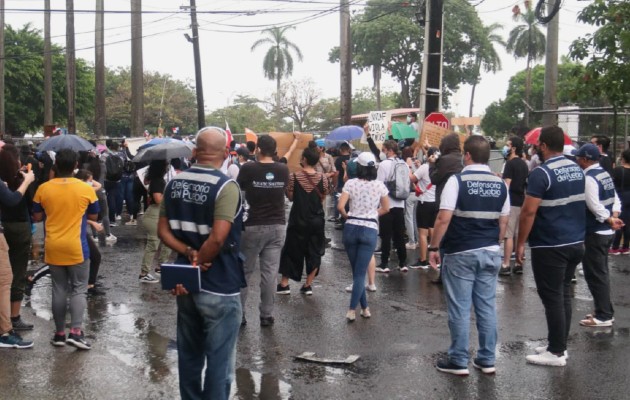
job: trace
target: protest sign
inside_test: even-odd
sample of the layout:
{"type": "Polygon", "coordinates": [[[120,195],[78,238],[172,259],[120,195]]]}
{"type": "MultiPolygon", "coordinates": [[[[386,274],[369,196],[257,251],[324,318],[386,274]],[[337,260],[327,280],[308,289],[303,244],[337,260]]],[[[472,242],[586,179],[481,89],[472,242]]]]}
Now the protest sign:
{"type": "MultiPolygon", "coordinates": [[[[386,140],[389,117],[387,111],[370,111],[368,119],[368,131],[375,143],[381,143],[386,140]]],[[[365,135],[361,138],[361,143],[367,143],[365,135]]]]}
{"type": "MultiPolygon", "coordinates": [[[[303,150],[307,147],[309,142],[313,140],[313,135],[309,133],[297,133],[298,139],[298,143],[296,148],[288,160],[288,167],[291,172],[295,172],[301,170],[301,166],[299,165],[303,150]]],[[[277,144],[277,153],[278,157],[283,157],[290,147],[294,139],[294,134],[290,132],[270,132],[269,135],[275,139],[277,144]]]]}

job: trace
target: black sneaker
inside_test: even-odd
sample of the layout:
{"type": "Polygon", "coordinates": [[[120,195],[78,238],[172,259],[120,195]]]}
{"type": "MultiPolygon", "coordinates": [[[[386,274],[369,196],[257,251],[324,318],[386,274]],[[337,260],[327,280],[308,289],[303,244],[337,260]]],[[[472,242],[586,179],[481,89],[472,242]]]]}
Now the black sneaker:
{"type": "Polygon", "coordinates": [[[374,254],[378,254],[377,255],[382,253],[382,252],[381,248],[378,248],[374,250],[374,254]]]}
{"type": "Polygon", "coordinates": [[[247,325],[247,321],[244,313],[242,316],[241,325],[241,327],[243,327],[247,325]]]}
{"type": "Polygon", "coordinates": [[[409,268],[414,269],[428,269],[429,267],[430,266],[428,261],[426,260],[422,260],[418,259],[414,264],[409,265],[409,268]]]}
{"type": "Polygon", "coordinates": [[[280,284],[278,284],[277,287],[276,294],[283,295],[290,295],[290,287],[289,285],[285,286],[283,286],[280,284]]]}
{"type": "Polygon", "coordinates": [[[500,268],[499,273],[500,276],[508,276],[512,274],[511,268],[509,265],[507,266],[502,265],[500,268]]]}
{"type": "Polygon", "coordinates": [[[17,320],[12,320],[12,326],[13,330],[18,331],[32,330],[35,326],[32,324],[27,323],[22,320],[19,316],[17,320]]]}
{"type": "Polygon", "coordinates": [[[106,294],[105,291],[101,290],[96,287],[92,287],[87,289],[87,295],[90,296],[101,296],[106,294]]]}
{"type": "Polygon", "coordinates": [[[480,362],[479,363],[477,359],[474,359],[472,363],[474,367],[478,369],[482,372],[486,374],[493,374],[497,371],[494,365],[486,364],[480,362]]]}
{"type": "Polygon", "coordinates": [[[274,324],[275,320],[273,316],[269,316],[271,317],[260,317],[260,324],[262,327],[266,327],[271,326],[274,324]]]}
{"type": "Polygon", "coordinates": [[[303,285],[300,290],[300,293],[307,295],[311,295],[313,294],[312,287],[310,286],[303,285]]]}
{"type": "Polygon", "coordinates": [[[91,345],[85,340],[84,333],[82,330],[80,334],[76,334],[70,333],[68,336],[67,341],[66,339],[67,344],[71,345],[79,349],[84,350],[89,350],[91,349],[91,345]]]}
{"type": "Polygon", "coordinates": [[[575,274],[574,275],[571,280],[572,285],[573,284],[577,284],[577,278],[575,274]]]}
{"type": "Polygon", "coordinates": [[[65,334],[63,335],[55,334],[53,338],[50,343],[54,346],[61,347],[66,345],[66,338],[65,334]]]}
{"type": "Polygon", "coordinates": [[[459,366],[454,364],[447,360],[440,360],[436,363],[436,367],[439,371],[456,375],[461,376],[465,376],[469,375],[469,369],[465,366],[459,366]]]}
{"type": "Polygon", "coordinates": [[[523,274],[523,266],[518,264],[515,264],[515,265],[512,272],[515,274],[523,274]]]}
{"type": "Polygon", "coordinates": [[[32,293],[32,288],[33,290],[34,284],[31,282],[27,282],[27,283],[25,286],[24,295],[27,297],[31,297],[32,293]]]}

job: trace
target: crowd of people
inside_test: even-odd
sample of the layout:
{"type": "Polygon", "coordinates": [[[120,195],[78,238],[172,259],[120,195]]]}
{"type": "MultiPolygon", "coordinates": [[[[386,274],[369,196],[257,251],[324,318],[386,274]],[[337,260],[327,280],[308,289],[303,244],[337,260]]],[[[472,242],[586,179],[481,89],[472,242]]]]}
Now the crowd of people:
{"type": "Polygon", "coordinates": [[[70,150],[34,155],[32,149],[5,144],[0,153],[0,201],[3,230],[0,234],[0,347],[28,348],[34,344],[17,333],[34,327],[20,317],[20,303],[42,274],[52,275],[52,307],[55,329],[51,344],[89,350],[82,327],[87,295],[98,295],[99,245],[115,244],[116,238],[110,231],[120,223],[125,204],[127,225],[136,225],[140,215],[147,239],[138,279],[140,283],[159,283],[160,265],[174,258],[176,264],[196,265],[202,270],[199,288],[178,285],[171,291],[177,296],[180,390],[183,398],[228,398],[233,375],[238,330],[247,325],[246,304],[255,272],[260,276],[258,316],[261,327],[274,326],[274,296],[291,294],[290,281],[301,283],[300,294],[311,296],[328,242],[325,226],[327,219],[343,232],[343,245],[354,276],[345,320],[355,322],[358,308],[362,318],[371,318],[367,293],[376,290],[375,272],[391,273],[394,261],[399,273],[433,267],[441,272],[434,282],[445,286],[451,343],[447,357],[436,364],[438,371],[468,376],[470,315],[473,305],[480,345],[471,365],[485,373],[494,373],[497,336],[496,293],[497,275],[524,274],[525,242],[530,243],[532,271],[547,319],[548,343],[526,358],[529,363],[552,366],[566,366],[571,314],[570,286],[579,263],[594,300],[594,311],[579,322],[583,327],[611,326],[614,321],[608,270],[608,255],[629,254],[630,199],[630,150],[623,151],[621,165],[615,168],[606,153],[610,141],[601,135],[577,149],[566,150],[561,128],[544,127],[536,144],[526,152],[522,137],[511,136],[502,150],[505,162],[501,175],[489,170],[490,144],[481,136],[469,136],[462,148],[458,134],[445,135],[437,148],[416,142],[388,140],[379,145],[366,133],[370,151],[356,152],[348,142],[341,143],[336,159],[327,152],[323,141],[311,141],[299,154],[300,169],[292,172],[287,164],[297,149],[297,134],[287,153],[278,159],[276,139],[267,135],[236,148],[221,128],[209,127],[198,131],[191,160],[156,160],[147,165],[136,164],[125,142],[108,141],[105,150],[79,153],[70,150]],[[39,251],[31,239],[38,221],[45,221],[44,266],[34,274],[26,271],[39,260],[39,251]],[[406,253],[417,248],[419,258],[408,264],[406,253]],[[65,320],[68,307],[71,316],[70,331],[66,333],[65,320]],[[393,243],[396,259],[389,262],[393,243]],[[286,201],[291,203],[287,218],[286,201]]]}

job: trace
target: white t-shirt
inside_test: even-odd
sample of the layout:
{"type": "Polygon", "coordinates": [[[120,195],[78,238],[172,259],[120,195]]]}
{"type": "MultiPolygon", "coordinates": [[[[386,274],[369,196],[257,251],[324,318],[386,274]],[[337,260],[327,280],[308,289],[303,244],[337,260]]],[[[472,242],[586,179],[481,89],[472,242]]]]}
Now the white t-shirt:
{"type": "Polygon", "coordinates": [[[345,223],[354,225],[363,226],[378,230],[378,211],[381,197],[388,196],[388,191],[383,182],[378,180],[368,181],[355,178],[347,181],[343,188],[343,192],[348,193],[349,197],[349,209],[348,216],[363,219],[348,219],[345,223]]]}
{"type": "Polygon", "coordinates": [[[431,182],[429,171],[429,163],[425,163],[418,168],[414,173],[414,174],[418,180],[418,184],[423,193],[420,197],[420,202],[435,202],[436,187],[431,182]]]}
{"type": "MultiPolygon", "coordinates": [[[[392,157],[380,162],[377,172],[377,180],[383,182],[388,181],[392,179],[393,171],[393,167],[396,161],[396,159],[392,157]]],[[[401,200],[395,199],[389,196],[390,209],[393,208],[404,208],[405,204],[405,200],[401,200]]]]}

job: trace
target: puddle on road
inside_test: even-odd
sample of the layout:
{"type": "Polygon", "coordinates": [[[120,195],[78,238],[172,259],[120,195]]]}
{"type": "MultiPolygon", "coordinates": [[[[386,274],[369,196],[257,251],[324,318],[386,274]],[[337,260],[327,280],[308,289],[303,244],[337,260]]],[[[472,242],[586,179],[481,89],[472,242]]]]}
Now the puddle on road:
{"type": "Polygon", "coordinates": [[[273,374],[266,373],[262,374],[245,368],[237,368],[235,374],[235,379],[232,385],[231,392],[232,394],[231,399],[236,400],[247,400],[256,398],[274,400],[286,400],[291,398],[291,385],[286,382],[279,379],[273,374]]]}

